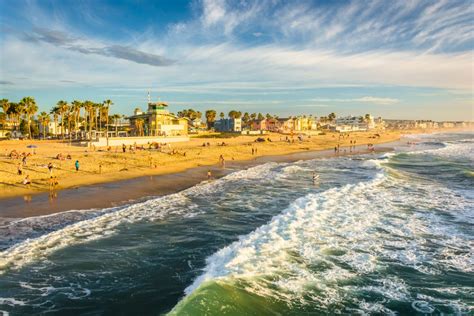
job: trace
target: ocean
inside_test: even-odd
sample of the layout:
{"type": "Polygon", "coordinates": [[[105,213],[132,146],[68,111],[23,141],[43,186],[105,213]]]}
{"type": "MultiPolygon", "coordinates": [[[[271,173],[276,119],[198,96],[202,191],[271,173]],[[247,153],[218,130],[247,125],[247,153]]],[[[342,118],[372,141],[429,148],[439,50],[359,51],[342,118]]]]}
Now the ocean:
{"type": "Polygon", "coordinates": [[[2,227],[0,239],[0,314],[23,315],[43,314],[132,315],[290,315],[357,314],[451,314],[466,315],[474,312],[474,132],[406,136],[392,152],[316,159],[286,163],[267,163],[232,173],[215,181],[201,183],[178,193],[108,209],[76,210],[45,216],[15,220],[2,227]],[[312,183],[313,171],[320,175],[319,181],[312,183]]]}

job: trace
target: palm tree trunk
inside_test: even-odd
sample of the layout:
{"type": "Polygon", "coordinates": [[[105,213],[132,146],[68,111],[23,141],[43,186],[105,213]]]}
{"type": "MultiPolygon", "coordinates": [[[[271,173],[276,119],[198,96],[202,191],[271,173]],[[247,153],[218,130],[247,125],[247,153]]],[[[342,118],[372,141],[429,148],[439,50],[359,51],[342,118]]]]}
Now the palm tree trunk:
{"type": "Polygon", "coordinates": [[[30,115],[28,113],[27,118],[28,128],[29,134],[29,138],[31,141],[32,137],[30,120],[30,115]]]}
{"type": "Polygon", "coordinates": [[[106,141],[107,147],[109,146],[109,142],[108,129],[108,113],[105,114],[107,114],[106,117],[106,141]]]}

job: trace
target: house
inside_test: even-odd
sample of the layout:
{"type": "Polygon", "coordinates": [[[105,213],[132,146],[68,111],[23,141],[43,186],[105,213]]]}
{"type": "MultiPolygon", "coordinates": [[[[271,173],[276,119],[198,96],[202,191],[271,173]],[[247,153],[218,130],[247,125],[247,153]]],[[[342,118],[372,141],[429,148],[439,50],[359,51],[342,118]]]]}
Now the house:
{"type": "Polygon", "coordinates": [[[179,136],[188,134],[188,120],[185,118],[180,118],[176,116],[168,111],[168,104],[163,102],[150,102],[149,100],[147,112],[143,112],[140,108],[136,108],[133,115],[128,118],[130,122],[132,136],[179,136]]]}
{"type": "Polygon", "coordinates": [[[242,122],[241,118],[228,118],[226,119],[222,119],[215,121],[214,125],[214,129],[217,131],[222,132],[241,132],[242,130],[242,122]]]}
{"type": "Polygon", "coordinates": [[[374,119],[370,114],[368,117],[363,117],[351,116],[341,117],[336,119],[336,124],[331,129],[338,132],[364,131],[370,130],[375,128],[376,126],[374,119]]]}

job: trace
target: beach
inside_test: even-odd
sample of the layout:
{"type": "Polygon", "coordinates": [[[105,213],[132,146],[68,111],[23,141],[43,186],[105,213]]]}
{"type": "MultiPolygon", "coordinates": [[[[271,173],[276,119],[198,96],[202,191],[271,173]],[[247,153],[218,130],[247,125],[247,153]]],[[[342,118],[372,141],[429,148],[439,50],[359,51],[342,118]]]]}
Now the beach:
{"type": "MultiPolygon", "coordinates": [[[[340,144],[339,154],[350,153],[351,142],[356,140],[356,145],[377,144],[398,140],[404,131],[388,131],[380,132],[372,131],[370,132],[355,132],[340,140],[338,133],[330,133],[305,138],[300,142],[297,137],[292,137],[295,141],[290,143],[285,140],[287,136],[278,134],[262,135],[266,142],[255,142],[257,136],[241,136],[229,138],[192,138],[187,142],[170,144],[162,147],[161,151],[150,149],[145,144],[143,150],[130,151],[129,147],[123,153],[121,146],[111,148],[109,152],[104,148],[92,148],[70,145],[68,141],[13,140],[0,142],[0,198],[29,195],[50,191],[50,176],[56,177],[58,183],[54,190],[58,190],[134,178],[144,176],[177,173],[192,168],[217,165],[221,154],[227,163],[234,161],[252,160],[262,156],[287,154],[305,151],[332,149],[340,144]],[[9,156],[14,151],[27,154],[26,165],[23,166],[21,158],[11,160],[9,156]],[[22,183],[27,174],[32,182],[28,187],[22,183]],[[79,161],[79,171],[75,170],[75,160],[79,161]],[[53,165],[51,174],[48,169],[49,162],[53,165]],[[21,164],[22,175],[18,175],[18,168],[21,164]],[[63,159],[56,159],[59,154],[63,159]],[[32,145],[37,148],[26,148],[32,145]]],[[[202,179],[206,179],[206,171],[202,171],[202,179]]]]}

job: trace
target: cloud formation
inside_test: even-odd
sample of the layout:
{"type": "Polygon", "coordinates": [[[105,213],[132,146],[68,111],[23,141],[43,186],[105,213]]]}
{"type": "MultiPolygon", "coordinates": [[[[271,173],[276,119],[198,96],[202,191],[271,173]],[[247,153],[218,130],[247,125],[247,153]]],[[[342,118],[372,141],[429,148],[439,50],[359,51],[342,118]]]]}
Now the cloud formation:
{"type": "Polygon", "coordinates": [[[126,60],[141,64],[145,64],[153,66],[168,66],[174,64],[175,61],[156,54],[149,53],[138,50],[129,46],[117,45],[103,45],[102,47],[94,46],[90,43],[81,40],[80,38],[71,36],[65,33],[60,31],[41,28],[36,28],[28,33],[24,33],[24,39],[31,42],[43,42],[57,46],[62,47],[66,49],[84,54],[94,54],[126,60]]]}

